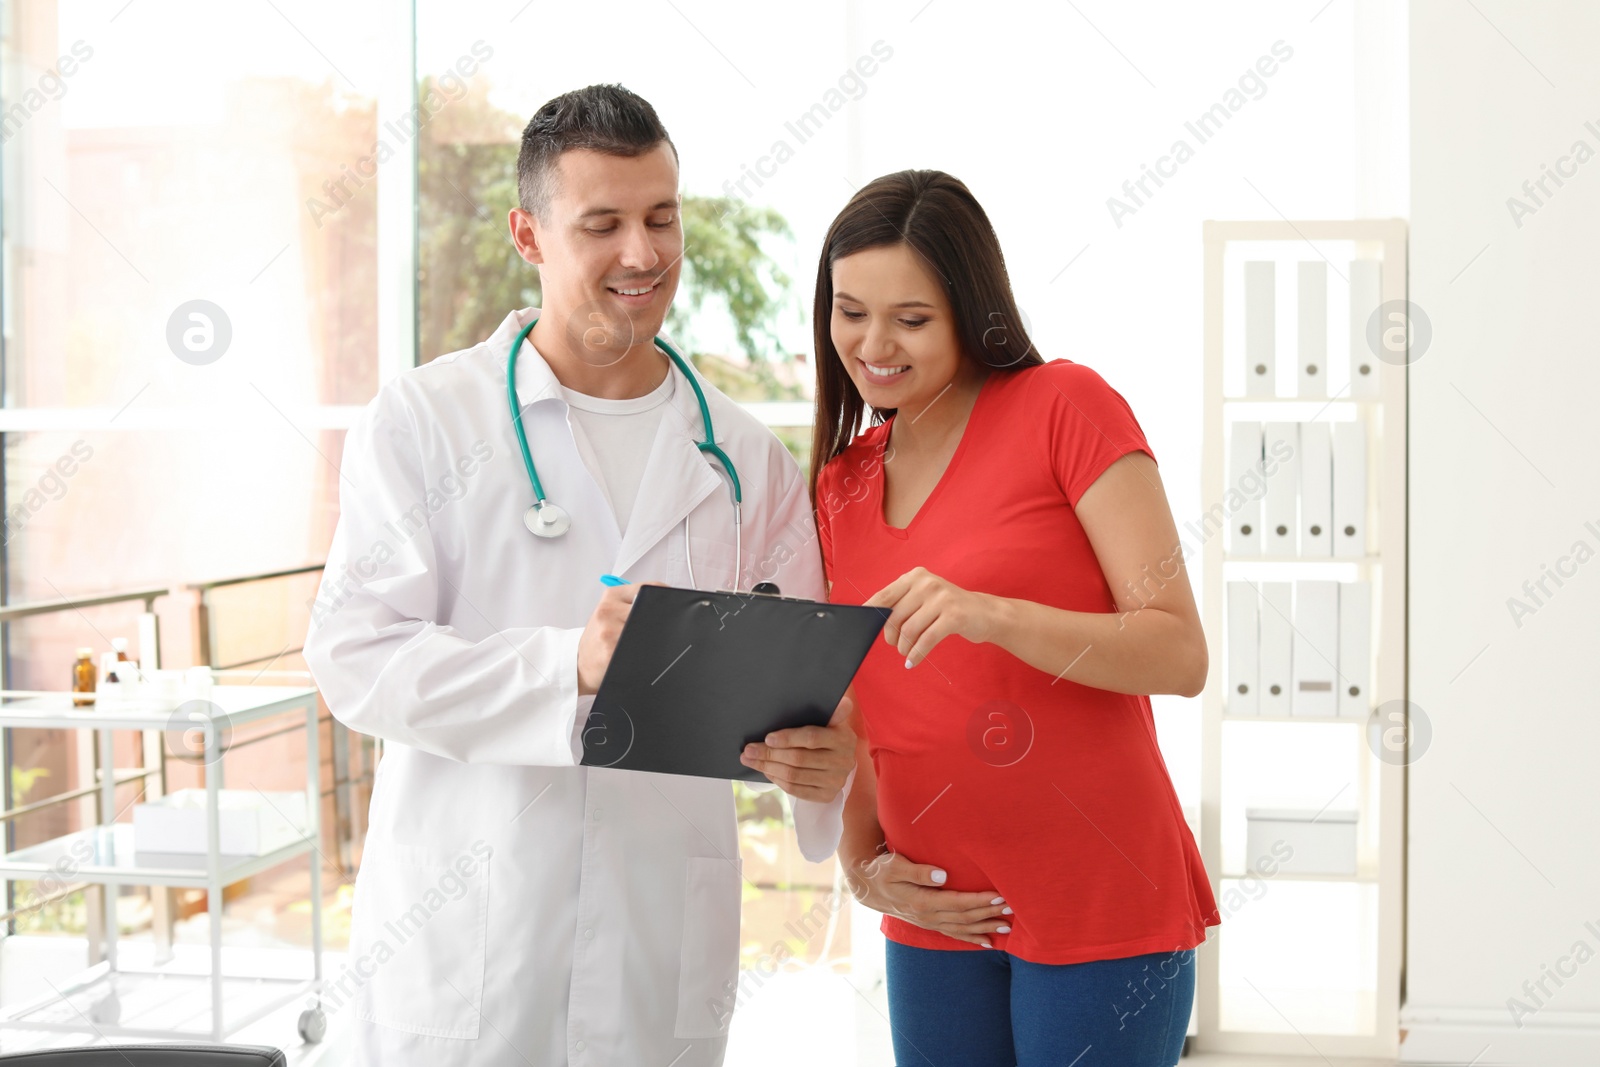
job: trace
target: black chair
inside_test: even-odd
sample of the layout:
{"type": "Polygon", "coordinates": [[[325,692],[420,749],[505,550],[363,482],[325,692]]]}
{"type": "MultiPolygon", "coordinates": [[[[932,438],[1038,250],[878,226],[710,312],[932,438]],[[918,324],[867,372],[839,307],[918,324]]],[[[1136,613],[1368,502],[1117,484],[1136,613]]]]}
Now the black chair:
{"type": "Polygon", "coordinates": [[[119,1046],[96,1046],[40,1050],[0,1056],[0,1064],[19,1067],[287,1067],[283,1051],[268,1046],[147,1044],[119,1046]]]}

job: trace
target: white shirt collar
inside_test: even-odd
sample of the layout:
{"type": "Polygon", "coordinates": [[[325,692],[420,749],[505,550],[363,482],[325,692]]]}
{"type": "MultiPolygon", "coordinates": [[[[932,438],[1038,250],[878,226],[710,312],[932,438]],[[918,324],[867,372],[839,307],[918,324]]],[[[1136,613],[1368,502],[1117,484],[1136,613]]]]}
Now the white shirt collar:
{"type": "MultiPolygon", "coordinates": [[[[542,400],[552,400],[564,404],[559,383],[549,365],[531,344],[525,341],[518,354],[516,370],[516,388],[519,404],[524,409],[542,400]]],[[[504,381],[503,368],[518,333],[541,314],[539,308],[524,308],[508,314],[486,342],[499,359],[504,381]]],[[[697,442],[703,436],[703,422],[695,390],[673,388],[669,401],[682,417],[691,435],[697,442]]],[[[713,411],[713,424],[716,444],[726,441],[726,419],[717,419],[713,411]]],[[[690,363],[690,370],[706,393],[709,407],[716,394],[690,363]]]]}

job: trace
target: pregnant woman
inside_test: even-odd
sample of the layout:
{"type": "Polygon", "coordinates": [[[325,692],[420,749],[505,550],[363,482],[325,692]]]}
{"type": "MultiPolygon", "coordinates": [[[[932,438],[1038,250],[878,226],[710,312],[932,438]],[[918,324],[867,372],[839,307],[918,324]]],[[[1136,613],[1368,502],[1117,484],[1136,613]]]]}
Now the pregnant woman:
{"type": "Polygon", "coordinates": [[[1170,1067],[1177,1062],[1193,1004],[1195,948],[1221,919],[1158,747],[1148,694],[1199,694],[1208,657],[1171,513],[1151,449],[1127,402],[1087,365],[1040,358],[1017,312],[996,234],[966,185],[939,171],[907,171],[878,178],[857,193],[830,227],[819,265],[814,311],[818,382],[812,493],[833,602],[878,605],[893,611],[854,683],[863,739],[840,852],[859,900],[884,914],[891,1021],[897,1065],[1170,1067]]]}

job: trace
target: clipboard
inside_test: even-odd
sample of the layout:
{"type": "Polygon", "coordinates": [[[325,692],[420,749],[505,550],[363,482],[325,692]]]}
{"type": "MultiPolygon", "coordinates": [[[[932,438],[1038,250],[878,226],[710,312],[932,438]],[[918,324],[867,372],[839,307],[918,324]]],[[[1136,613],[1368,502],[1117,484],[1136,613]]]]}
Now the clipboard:
{"type": "Polygon", "coordinates": [[[744,746],[776,730],[809,725],[826,725],[889,615],[888,609],[824,603],[760,593],[717,592],[651,585],[639,588],[582,732],[584,766],[750,781],[767,781],[766,776],[739,761],[744,746]]]}

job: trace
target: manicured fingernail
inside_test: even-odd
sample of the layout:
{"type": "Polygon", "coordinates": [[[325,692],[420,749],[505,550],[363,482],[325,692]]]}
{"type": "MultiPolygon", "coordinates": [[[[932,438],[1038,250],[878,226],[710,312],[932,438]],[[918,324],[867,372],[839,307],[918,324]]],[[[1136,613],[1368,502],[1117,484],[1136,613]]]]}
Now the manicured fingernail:
{"type": "Polygon", "coordinates": [[[996,932],[1002,934],[1007,934],[1011,932],[1011,928],[1008,926],[1001,926],[996,928],[996,932]]]}
{"type": "Polygon", "coordinates": [[[947,879],[947,874],[944,870],[934,869],[931,874],[932,880],[938,884],[944,884],[947,879]]]}
{"type": "Polygon", "coordinates": [[[993,944],[987,941],[982,942],[982,947],[989,949],[993,949],[993,944]]]}
{"type": "Polygon", "coordinates": [[[775,735],[770,734],[766,736],[765,741],[767,744],[771,744],[775,743],[775,735]]]}
{"type": "Polygon", "coordinates": [[[1008,906],[1002,909],[1002,914],[1008,915],[1013,914],[1013,909],[1008,906]]]}
{"type": "Polygon", "coordinates": [[[904,667],[907,669],[911,669],[914,665],[911,659],[908,657],[905,662],[904,667]]]}
{"type": "Polygon", "coordinates": [[[1004,904],[1005,902],[1004,897],[996,897],[991,901],[991,905],[995,905],[1004,904]]]}

